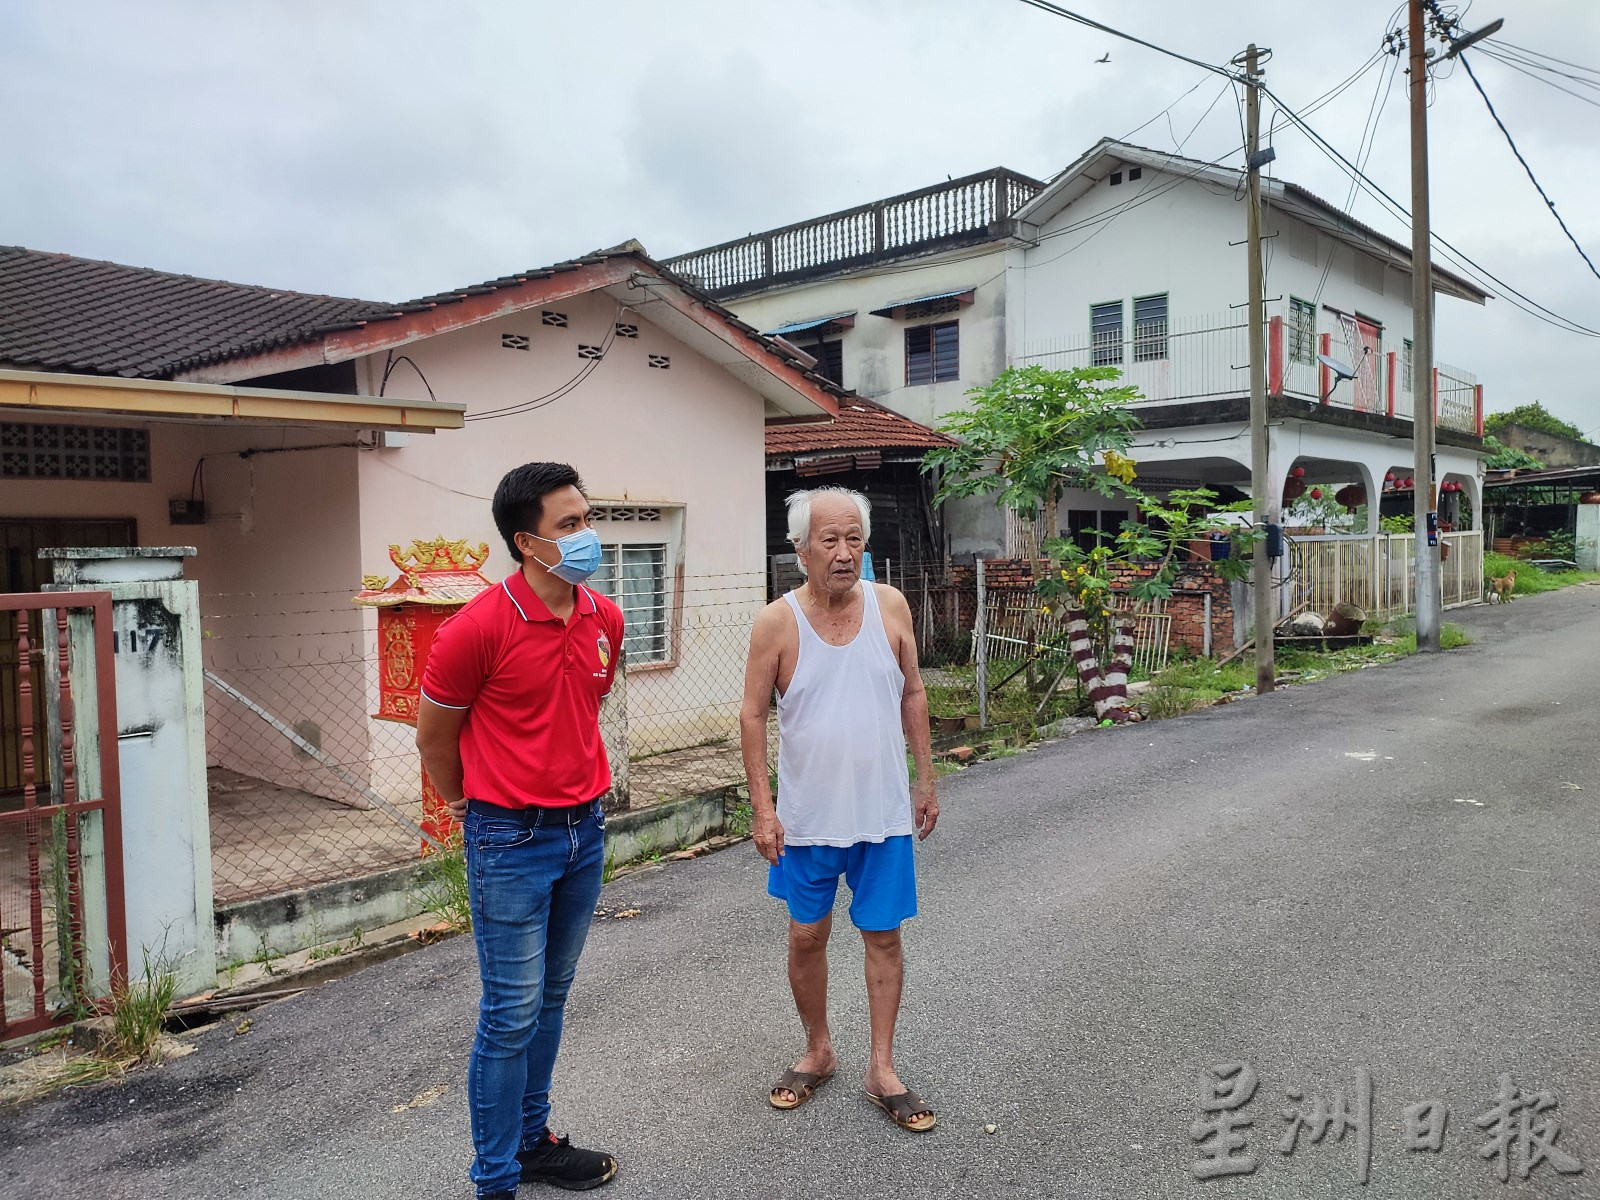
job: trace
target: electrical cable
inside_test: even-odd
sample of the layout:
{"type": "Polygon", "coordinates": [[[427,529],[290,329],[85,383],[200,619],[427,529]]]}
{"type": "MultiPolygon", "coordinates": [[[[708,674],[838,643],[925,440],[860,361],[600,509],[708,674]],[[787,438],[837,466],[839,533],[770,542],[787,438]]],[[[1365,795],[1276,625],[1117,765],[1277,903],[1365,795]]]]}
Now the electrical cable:
{"type": "Polygon", "coordinates": [[[496,419],[524,414],[555,402],[570,394],[593,374],[610,350],[617,337],[617,328],[626,306],[618,303],[609,328],[599,347],[600,352],[597,356],[586,359],[583,365],[575,375],[551,391],[537,397],[477,413],[469,414],[463,419],[473,422],[496,419]]]}
{"type": "MultiPolygon", "coordinates": [[[[1358,151],[1357,170],[1363,170],[1375,147],[1378,126],[1399,69],[1400,56],[1398,50],[1393,50],[1387,74],[1380,68],[1378,85],[1368,111],[1368,121],[1364,124],[1361,147],[1358,151]]],[[[1330,248],[1329,259],[1323,270],[1312,299],[1313,311],[1319,306],[1331,273],[1337,251],[1330,248]]],[[[1354,177],[1343,209],[1347,213],[1352,213],[1358,186],[1354,177]]]]}
{"type": "Polygon", "coordinates": [[[408,363],[424,384],[431,402],[437,402],[434,392],[421,368],[407,355],[395,356],[393,349],[388,352],[384,370],[381,377],[378,397],[384,396],[386,387],[393,370],[402,363],[408,363]]]}
{"type": "Polygon", "coordinates": [[[1238,74],[1216,64],[1208,63],[1166,48],[1092,19],[1046,0],[1019,0],[1024,4],[1130,42],[1227,78],[1239,80],[1238,74]]]}
{"type": "Polygon", "coordinates": [[[1591,67],[1561,59],[1549,54],[1497,38],[1495,44],[1528,55],[1540,58],[1579,70],[1600,76],[1600,68],[1591,67]]]}
{"type": "MultiPolygon", "coordinates": [[[[1430,230],[1431,243],[1465,274],[1480,281],[1486,280],[1495,285],[1514,306],[1562,330],[1600,338],[1600,330],[1591,329],[1546,307],[1512,286],[1471,258],[1437,232],[1430,230]]],[[[1295,126],[1308,136],[1314,146],[1342,170],[1361,180],[1361,186],[1373,197],[1389,207],[1392,214],[1406,221],[1410,220],[1409,210],[1374,182],[1356,170],[1349,161],[1298,114],[1263,84],[1263,93],[1269,95],[1295,126]]]]}
{"type": "Polygon", "coordinates": [[[1555,204],[1538,180],[1495,109],[1472,68],[1466,54],[1462,53],[1458,57],[1512,151],[1564,233],[1596,277],[1600,279],[1600,271],[1579,243],[1557,210],[1555,204]]]}
{"type": "Polygon", "coordinates": [[[1600,79],[1556,69],[1492,42],[1485,42],[1474,48],[1477,51],[1499,59],[1509,64],[1516,64],[1573,81],[1589,88],[1600,89],[1600,79]]]}
{"type": "Polygon", "coordinates": [[[1574,98],[1584,103],[1600,107],[1600,100],[1585,96],[1531,71],[1507,58],[1491,53],[1486,52],[1486,56],[1490,57],[1536,81],[1574,98]]]}

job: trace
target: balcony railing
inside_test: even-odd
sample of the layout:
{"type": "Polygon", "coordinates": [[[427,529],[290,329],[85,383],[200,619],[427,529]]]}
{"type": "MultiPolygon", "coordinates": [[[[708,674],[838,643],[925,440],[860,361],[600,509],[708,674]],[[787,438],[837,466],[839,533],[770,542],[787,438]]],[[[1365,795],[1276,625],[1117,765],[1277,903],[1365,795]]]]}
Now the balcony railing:
{"type": "Polygon", "coordinates": [[[1007,220],[1043,189],[1044,183],[1004,169],[996,169],[668,259],[665,267],[722,298],[911,253],[981,240],[991,236],[994,223],[1007,220]]]}
{"type": "MultiPolygon", "coordinates": [[[[1145,401],[1164,402],[1247,396],[1249,392],[1248,328],[1241,311],[1142,324],[1122,337],[1081,337],[1032,341],[1022,360],[1052,367],[1117,366],[1125,381],[1138,389],[1145,401]]],[[[1340,380],[1314,356],[1320,352],[1342,359],[1350,357],[1342,334],[1314,332],[1293,344],[1284,314],[1276,313],[1268,320],[1268,395],[1292,397],[1334,407],[1410,420],[1414,411],[1413,390],[1398,352],[1361,355],[1355,379],[1340,380]]],[[[1473,374],[1440,362],[1434,370],[1435,411],[1438,427],[1482,436],[1482,389],[1473,374]]]]}

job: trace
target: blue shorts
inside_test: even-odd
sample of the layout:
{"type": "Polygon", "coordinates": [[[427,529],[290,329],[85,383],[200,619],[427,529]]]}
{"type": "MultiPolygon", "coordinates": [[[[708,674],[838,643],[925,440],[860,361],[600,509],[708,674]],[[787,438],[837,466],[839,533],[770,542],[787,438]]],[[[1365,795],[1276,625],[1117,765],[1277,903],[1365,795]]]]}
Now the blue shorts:
{"type": "Polygon", "coordinates": [[[768,894],[786,902],[791,919],[802,924],[815,924],[831,914],[835,903],[839,877],[842,873],[853,895],[848,913],[857,929],[865,931],[890,931],[918,913],[914,867],[913,836],[904,834],[875,843],[864,842],[845,847],[803,845],[786,847],[776,866],[769,867],[768,894]]]}

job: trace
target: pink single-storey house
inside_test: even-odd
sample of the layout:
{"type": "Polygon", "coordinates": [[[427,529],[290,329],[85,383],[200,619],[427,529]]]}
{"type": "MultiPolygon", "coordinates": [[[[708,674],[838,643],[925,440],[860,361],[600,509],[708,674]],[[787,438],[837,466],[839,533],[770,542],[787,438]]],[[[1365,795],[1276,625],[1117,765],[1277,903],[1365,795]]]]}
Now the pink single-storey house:
{"type": "MultiPolygon", "coordinates": [[[[393,573],[388,547],[441,537],[488,544],[490,579],[513,569],[491,521],[489,500],[503,471],[531,459],[568,460],[581,471],[595,505],[608,558],[595,582],[618,599],[628,616],[630,735],[636,745],[669,750],[702,738],[707,711],[734,719],[742,673],[742,632],[765,597],[765,429],[778,423],[831,421],[844,394],[802,352],[758,333],[630,244],[404,304],[305,295],[14,248],[0,249],[0,592],[35,589],[47,575],[33,560],[38,547],[67,544],[194,545],[189,574],[200,582],[207,668],[378,790],[400,794],[417,785],[408,732],[375,726],[376,614],[350,603],[365,574],[393,573]]],[[[253,777],[306,786],[321,761],[208,692],[210,761],[253,777]]]]}

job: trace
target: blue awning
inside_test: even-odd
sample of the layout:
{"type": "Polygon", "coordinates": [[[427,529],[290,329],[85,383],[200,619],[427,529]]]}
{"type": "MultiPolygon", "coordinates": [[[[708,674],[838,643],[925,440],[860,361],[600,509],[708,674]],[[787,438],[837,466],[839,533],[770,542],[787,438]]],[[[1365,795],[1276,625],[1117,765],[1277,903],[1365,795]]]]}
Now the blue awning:
{"type": "Polygon", "coordinates": [[[850,311],[804,321],[792,322],[767,331],[763,331],[762,336],[770,337],[791,335],[835,323],[841,327],[851,327],[854,323],[855,311],[850,311]]]}
{"type": "Polygon", "coordinates": [[[974,302],[975,288],[966,288],[902,300],[878,309],[870,310],[872,315],[893,316],[898,312],[911,307],[952,300],[959,304],[970,304],[974,302]]]}

